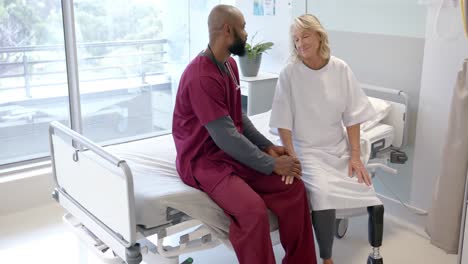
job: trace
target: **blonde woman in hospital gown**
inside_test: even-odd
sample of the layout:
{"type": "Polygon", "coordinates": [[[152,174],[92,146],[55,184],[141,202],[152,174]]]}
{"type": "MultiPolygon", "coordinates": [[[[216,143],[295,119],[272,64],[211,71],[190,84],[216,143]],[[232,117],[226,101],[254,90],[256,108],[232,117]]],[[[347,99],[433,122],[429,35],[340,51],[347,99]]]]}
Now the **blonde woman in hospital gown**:
{"type": "MultiPolygon", "coordinates": [[[[304,15],[295,19],[291,27],[291,36],[293,47],[292,61],[281,71],[273,102],[270,124],[271,128],[277,128],[283,144],[290,153],[298,157],[302,166],[302,179],[309,193],[313,224],[320,251],[320,256],[326,264],[332,263],[332,249],[335,230],[336,210],[366,207],[369,213],[369,241],[374,250],[368,258],[368,263],[384,263],[378,252],[382,242],[383,222],[383,204],[377,197],[368,174],[360,157],[360,124],[375,115],[375,110],[362,90],[349,66],[343,60],[330,55],[327,33],[314,15],[304,15]]],[[[291,177],[283,177],[283,181],[289,184],[295,180],[291,177]]]]}

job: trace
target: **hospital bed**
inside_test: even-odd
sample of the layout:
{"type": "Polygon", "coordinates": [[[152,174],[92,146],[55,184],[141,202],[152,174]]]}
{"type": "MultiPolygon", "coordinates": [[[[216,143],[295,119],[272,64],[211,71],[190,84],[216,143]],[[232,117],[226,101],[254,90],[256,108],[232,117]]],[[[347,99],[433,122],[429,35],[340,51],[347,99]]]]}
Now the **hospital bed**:
{"type": "MultiPolygon", "coordinates": [[[[55,185],[53,197],[67,212],[62,218],[105,263],[147,263],[170,264],[179,263],[179,255],[191,252],[215,247],[223,243],[230,247],[228,238],[229,220],[220,208],[204,193],[182,183],[175,169],[176,150],[170,134],[106,147],[102,147],[58,122],[52,122],[49,129],[50,145],[55,185]],[[171,244],[166,241],[173,241],[175,236],[179,243],[171,244]]],[[[406,134],[406,113],[407,99],[403,92],[383,88],[363,85],[375,92],[403,96],[403,102],[389,102],[393,105],[384,120],[374,127],[386,132],[381,135],[365,132],[362,142],[370,157],[369,170],[373,173],[379,168],[395,174],[395,171],[386,165],[393,153],[404,145],[406,134]]],[[[257,129],[275,143],[279,137],[269,132],[269,112],[250,117],[257,129]]],[[[273,244],[279,242],[276,217],[270,213],[270,226],[273,244]]]]}

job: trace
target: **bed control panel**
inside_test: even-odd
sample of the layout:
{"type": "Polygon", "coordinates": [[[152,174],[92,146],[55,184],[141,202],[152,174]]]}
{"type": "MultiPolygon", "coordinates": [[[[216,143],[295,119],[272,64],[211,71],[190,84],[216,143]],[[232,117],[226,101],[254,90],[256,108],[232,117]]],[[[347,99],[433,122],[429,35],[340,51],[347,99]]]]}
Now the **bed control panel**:
{"type": "Polygon", "coordinates": [[[371,154],[370,159],[371,159],[375,158],[377,154],[380,150],[384,149],[386,144],[385,143],[385,139],[383,138],[371,144],[371,154]]]}

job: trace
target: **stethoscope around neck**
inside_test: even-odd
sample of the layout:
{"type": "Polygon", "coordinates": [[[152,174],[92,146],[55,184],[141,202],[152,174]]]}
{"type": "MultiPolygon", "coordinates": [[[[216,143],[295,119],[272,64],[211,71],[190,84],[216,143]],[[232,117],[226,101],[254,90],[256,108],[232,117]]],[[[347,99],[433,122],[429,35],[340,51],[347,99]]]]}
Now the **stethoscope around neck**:
{"type": "MultiPolygon", "coordinates": [[[[240,83],[235,76],[231,66],[227,59],[224,63],[224,64],[228,71],[230,78],[235,85],[236,90],[240,89],[240,83]]],[[[216,58],[214,56],[214,54],[209,44],[208,47],[208,48],[211,54],[211,55],[214,59],[216,62],[216,58]]],[[[219,69],[221,74],[222,74],[223,70],[220,68],[218,64],[217,65],[218,69],[219,69]]]]}

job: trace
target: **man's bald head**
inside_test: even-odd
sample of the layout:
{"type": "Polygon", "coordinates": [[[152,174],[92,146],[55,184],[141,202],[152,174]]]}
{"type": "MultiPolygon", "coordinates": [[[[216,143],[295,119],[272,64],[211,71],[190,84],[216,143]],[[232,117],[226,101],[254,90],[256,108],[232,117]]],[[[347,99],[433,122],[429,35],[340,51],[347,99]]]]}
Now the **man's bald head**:
{"type": "Polygon", "coordinates": [[[233,6],[227,5],[216,5],[211,11],[208,18],[208,25],[210,40],[211,40],[223,30],[224,25],[228,25],[233,26],[243,20],[243,16],[239,9],[233,6]]]}

